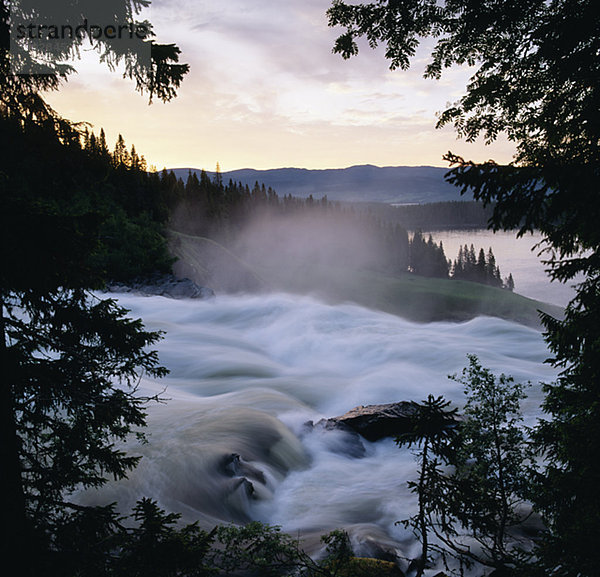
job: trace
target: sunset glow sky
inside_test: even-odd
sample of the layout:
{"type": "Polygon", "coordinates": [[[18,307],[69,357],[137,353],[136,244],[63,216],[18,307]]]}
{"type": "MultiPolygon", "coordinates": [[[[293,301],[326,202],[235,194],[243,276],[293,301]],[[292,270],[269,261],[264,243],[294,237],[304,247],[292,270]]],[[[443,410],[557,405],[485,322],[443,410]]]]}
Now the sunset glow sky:
{"type": "Polygon", "coordinates": [[[176,98],[168,104],[157,102],[148,107],[147,98],[136,93],[132,83],[98,65],[93,53],[85,55],[78,71],[59,92],[47,95],[52,107],[72,121],[90,121],[96,133],[104,127],[110,147],[120,132],[129,146],[133,144],[157,168],[195,167],[213,170],[218,162],[224,171],[247,167],[261,169],[282,167],[335,168],[368,163],[381,166],[414,165],[446,166],[441,156],[449,150],[478,162],[492,157],[499,162],[510,162],[513,146],[503,141],[489,147],[457,140],[452,127],[435,130],[436,114],[463,93],[469,70],[448,70],[440,81],[422,79],[427,51],[416,56],[410,71],[390,71],[382,50],[362,49],[358,57],[345,61],[330,51],[340,30],[328,29],[326,13],[330,0],[155,0],[146,15],[153,22],[158,42],[179,44],[183,60],[192,66],[176,98]]]}

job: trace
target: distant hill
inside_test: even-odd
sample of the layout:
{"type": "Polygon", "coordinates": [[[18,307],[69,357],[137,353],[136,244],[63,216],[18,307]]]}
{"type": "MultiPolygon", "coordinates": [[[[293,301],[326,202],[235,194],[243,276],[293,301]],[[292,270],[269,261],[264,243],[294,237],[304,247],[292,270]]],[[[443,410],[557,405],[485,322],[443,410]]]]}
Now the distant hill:
{"type": "MultiPolygon", "coordinates": [[[[256,182],[272,187],[280,196],[289,195],[305,198],[312,194],[317,199],[325,195],[332,201],[367,202],[377,202],[391,204],[419,204],[460,200],[473,200],[471,195],[461,196],[458,189],[444,181],[444,175],[449,171],[445,168],[425,166],[413,167],[404,166],[392,167],[379,167],[371,165],[362,165],[341,169],[330,169],[316,170],[297,168],[285,168],[265,170],[243,169],[222,173],[224,182],[231,180],[245,184],[252,188],[256,182]]],[[[200,169],[178,168],[172,171],[185,181],[190,170],[199,174],[200,169]]],[[[207,171],[211,178],[215,174],[207,171]]]]}

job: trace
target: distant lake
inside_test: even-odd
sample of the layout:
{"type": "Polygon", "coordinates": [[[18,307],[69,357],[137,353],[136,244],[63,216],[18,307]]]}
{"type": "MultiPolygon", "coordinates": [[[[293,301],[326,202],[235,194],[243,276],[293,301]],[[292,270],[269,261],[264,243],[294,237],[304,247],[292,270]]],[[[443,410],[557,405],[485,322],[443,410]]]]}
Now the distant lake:
{"type": "Polygon", "coordinates": [[[446,257],[454,261],[462,244],[474,244],[476,255],[483,246],[485,253],[491,246],[503,279],[512,273],[515,283],[515,292],[527,297],[561,306],[565,306],[574,295],[573,281],[564,284],[550,281],[545,271],[546,267],[541,261],[547,257],[546,253],[538,258],[539,249],[532,248],[542,239],[539,233],[518,238],[514,232],[500,232],[494,233],[486,229],[479,230],[454,230],[423,232],[426,238],[430,233],[436,242],[443,242],[446,257]]]}

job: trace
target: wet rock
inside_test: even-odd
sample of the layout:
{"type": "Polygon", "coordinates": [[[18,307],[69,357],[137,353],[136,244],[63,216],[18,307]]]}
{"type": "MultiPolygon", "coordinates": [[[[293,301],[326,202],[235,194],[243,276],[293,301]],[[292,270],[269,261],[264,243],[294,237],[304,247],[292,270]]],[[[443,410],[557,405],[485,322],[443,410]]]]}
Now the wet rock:
{"type": "Polygon", "coordinates": [[[127,284],[117,283],[111,283],[105,288],[109,292],[132,293],[148,296],[163,296],[171,298],[180,298],[203,299],[216,296],[211,288],[200,286],[188,278],[178,278],[173,275],[155,275],[145,279],[131,282],[127,284]]]}
{"type": "Polygon", "coordinates": [[[255,490],[253,483],[243,476],[242,478],[236,479],[233,486],[233,491],[240,490],[249,498],[253,497],[255,490]]]}
{"type": "Polygon", "coordinates": [[[416,410],[416,406],[414,402],[403,401],[395,403],[363,406],[359,406],[340,416],[331,418],[326,420],[332,428],[342,427],[351,429],[369,441],[375,441],[387,437],[393,437],[411,430],[412,420],[416,410]]]}
{"type": "Polygon", "coordinates": [[[242,477],[248,480],[248,478],[252,479],[264,485],[266,484],[266,479],[265,475],[261,470],[249,463],[243,460],[241,456],[237,453],[233,453],[224,457],[220,467],[223,473],[232,477],[242,477]]]}

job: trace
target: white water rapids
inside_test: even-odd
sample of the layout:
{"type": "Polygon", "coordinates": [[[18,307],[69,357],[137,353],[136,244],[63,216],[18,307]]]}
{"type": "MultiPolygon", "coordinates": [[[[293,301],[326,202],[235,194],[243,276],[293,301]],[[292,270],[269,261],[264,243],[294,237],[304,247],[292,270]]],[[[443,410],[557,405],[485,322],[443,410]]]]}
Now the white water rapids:
{"type": "Polygon", "coordinates": [[[416,324],[388,314],[350,305],[327,306],[311,298],[281,295],[221,296],[208,300],[174,300],[161,297],[117,296],[119,302],[143,320],[148,329],[167,331],[158,347],[161,363],[171,369],[168,377],[157,382],[142,381],[142,392],[156,393],[166,386],[167,403],[149,405],[148,445],[131,443],[127,450],[145,456],[128,480],[83,496],[87,502],[104,503],[115,501],[126,511],[140,496],[154,497],[166,510],[182,512],[186,521],[200,520],[206,525],[255,519],[278,525],[291,534],[313,534],[343,527],[350,531],[355,544],[367,551],[370,540],[399,547],[406,555],[413,537],[395,521],[408,517],[415,503],[405,483],[414,476],[415,464],[411,451],[398,449],[391,438],[373,443],[363,441],[367,455],[360,459],[347,454],[344,433],[305,428],[305,422],[340,415],[358,405],[425,399],[429,393],[463,404],[462,387],[446,375],[460,372],[467,363],[466,353],[478,354],[483,366],[513,375],[516,381],[533,381],[525,408],[529,422],[539,416],[539,381],[552,381],[554,371],[542,362],[549,355],[539,331],[503,320],[481,317],[465,323],[416,324]],[[240,456],[240,462],[231,462],[232,453],[240,456]],[[255,491],[249,495],[249,482],[255,491]]]}

